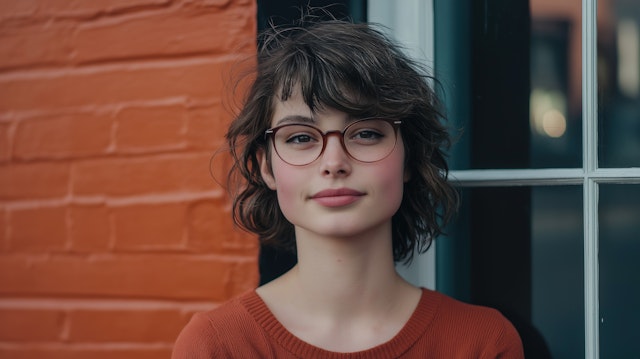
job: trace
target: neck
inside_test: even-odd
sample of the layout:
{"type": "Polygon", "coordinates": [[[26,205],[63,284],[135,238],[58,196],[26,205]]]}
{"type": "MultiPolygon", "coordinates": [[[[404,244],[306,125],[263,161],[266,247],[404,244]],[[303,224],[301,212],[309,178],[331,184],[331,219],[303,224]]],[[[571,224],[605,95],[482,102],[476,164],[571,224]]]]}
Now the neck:
{"type": "Polygon", "coordinates": [[[422,292],[403,280],[396,272],[392,254],[390,223],[380,230],[356,237],[346,238],[332,238],[322,237],[297,229],[298,263],[294,268],[279,278],[261,287],[257,291],[277,319],[285,328],[304,341],[328,350],[348,352],[363,350],[387,341],[397,334],[409,319],[417,306],[422,292]]]}
{"type": "Polygon", "coordinates": [[[302,230],[297,230],[298,258],[298,265],[283,278],[303,305],[308,306],[307,310],[322,311],[330,315],[351,315],[370,310],[386,310],[397,299],[396,295],[409,286],[396,272],[391,247],[392,249],[390,223],[381,230],[349,238],[332,238],[320,237],[302,230]]]}

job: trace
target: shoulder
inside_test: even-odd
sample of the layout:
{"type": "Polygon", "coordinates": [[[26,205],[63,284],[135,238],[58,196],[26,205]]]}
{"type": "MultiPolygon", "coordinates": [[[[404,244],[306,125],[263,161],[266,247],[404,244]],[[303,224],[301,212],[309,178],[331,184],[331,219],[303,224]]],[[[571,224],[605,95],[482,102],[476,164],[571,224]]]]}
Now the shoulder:
{"type": "Polygon", "coordinates": [[[470,323],[470,324],[475,323],[495,324],[507,321],[501,313],[495,309],[483,306],[466,303],[438,292],[431,292],[430,295],[435,296],[439,302],[439,315],[455,318],[470,323]]]}
{"type": "Polygon", "coordinates": [[[243,327],[252,321],[251,317],[244,308],[242,301],[253,294],[249,292],[241,296],[233,299],[207,312],[196,313],[180,333],[174,345],[172,359],[193,358],[201,358],[224,357],[224,353],[229,343],[229,338],[244,332],[243,327]]]}
{"type": "Polygon", "coordinates": [[[424,294],[431,296],[438,303],[431,330],[442,336],[444,341],[448,338],[455,338],[457,345],[466,347],[469,352],[479,353],[477,357],[524,358],[520,336],[510,321],[497,310],[492,308],[465,303],[437,292],[428,291],[424,294]]]}

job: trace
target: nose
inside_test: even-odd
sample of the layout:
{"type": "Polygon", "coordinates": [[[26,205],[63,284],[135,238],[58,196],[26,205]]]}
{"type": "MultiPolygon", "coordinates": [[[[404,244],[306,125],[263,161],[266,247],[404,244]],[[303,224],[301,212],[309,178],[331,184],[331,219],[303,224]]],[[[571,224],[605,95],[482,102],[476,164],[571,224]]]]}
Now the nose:
{"type": "Polygon", "coordinates": [[[326,134],[326,142],[325,147],[320,159],[321,163],[319,168],[324,176],[344,176],[350,174],[352,169],[351,166],[351,159],[342,144],[342,134],[336,131],[336,132],[326,134]]]}

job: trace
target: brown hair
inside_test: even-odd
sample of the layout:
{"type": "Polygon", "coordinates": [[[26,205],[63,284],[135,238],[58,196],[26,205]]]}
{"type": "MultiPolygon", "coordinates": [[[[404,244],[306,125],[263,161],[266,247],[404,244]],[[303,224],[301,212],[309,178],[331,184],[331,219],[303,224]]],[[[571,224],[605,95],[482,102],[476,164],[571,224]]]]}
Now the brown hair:
{"type": "Polygon", "coordinates": [[[272,121],[274,99],[287,100],[298,85],[304,100],[313,111],[319,107],[331,107],[355,117],[371,117],[378,116],[403,120],[400,129],[405,148],[405,167],[409,170],[410,178],[404,186],[404,195],[400,208],[392,218],[393,238],[393,254],[396,261],[411,261],[414,251],[423,252],[429,248],[432,239],[440,235],[457,207],[457,194],[447,180],[448,170],[444,152],[450,144],[448,132],[441,122],[443,118],[440,104],[434,91],[429,85],[427,73],[410,59],[390,40],[373,26],[338,20],[318,21],[306,18],[294,27],[273,27],[261,35],[255,76],[239,115],[233,121],[226,136],[234,162],[229,181],[242,181],[234,196],[233,211],[234,221],[243,228],[257,234],[264,243],[271,243],[295,250],[294,226],[286,220],[279,207],[275,191],[269,189],[261,177],[257,155],[260,150],[270,153],[264,133],[272,121]]]}

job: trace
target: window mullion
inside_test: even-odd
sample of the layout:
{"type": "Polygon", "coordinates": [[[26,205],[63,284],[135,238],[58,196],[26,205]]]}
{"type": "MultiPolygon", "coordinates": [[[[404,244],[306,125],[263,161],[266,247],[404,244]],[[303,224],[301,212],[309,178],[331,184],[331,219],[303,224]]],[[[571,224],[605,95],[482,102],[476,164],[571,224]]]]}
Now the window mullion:
{"type": "Polygon", "coordinates": [[[598,264],[598,184],[593,176],[597,170],[598,165],[597,140],[598,101],[597,92],[597,0],[583,0],[582,5],[582,71],[583,145],[584,191],[584,252],[585,310],[585,358],[590,359],[599,359],[599,319],[598,277],[599,273],[598,264]]]}
{"type": "MultiPolygon", "coordinates": [[[[368,21],[386,26],[390,36],[403,45],[407,55],[422,64],[426,64],[429,68],[433,68],[434,50],[434,4],[432,0],[405,0],[400,7],[394,2],[390,2],[383,0],[368,0],[368,21]]],[[[416,256],[409,267],[400,264],[397,269],[404,278],[414,284],[432,289],[436,289],[435,241],[434,247],[427,252],[416,256]]]]}
{"type": "Polygon", "coordinates": [[[451,181],[458,186],[465,187],[504,186],[512,186],[525,185],[529,186],[542,185],[575,185],[582,184],[584,179],[584,173],[583,169],[557,169],[482,169],[451,171],[450,176],[451,181]]]}

